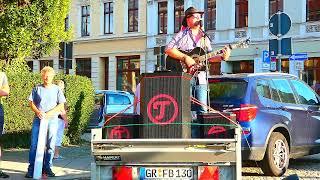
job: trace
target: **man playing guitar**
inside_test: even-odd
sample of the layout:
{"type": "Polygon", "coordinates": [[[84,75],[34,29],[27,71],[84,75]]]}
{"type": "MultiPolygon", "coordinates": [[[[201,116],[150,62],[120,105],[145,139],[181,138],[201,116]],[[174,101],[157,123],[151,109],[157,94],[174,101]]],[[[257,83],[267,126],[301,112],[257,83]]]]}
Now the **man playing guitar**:
{"type": "MultiPolygon", "coordinates": [[[[170,60],[167,60],[166,65],[167,69],[180,72],[183,69],[179,68],[177,64],[181,64],[187,67],[188,72],[194,76],[191,80],[191,95],[202,103],[202,104],[207,105],[207,83],[206,72],[200,68],[204,64],[199,64],[190,56],[183,52],[191,52],[194,48],[199,47],[209,52],[212,51],[211,43],[209,38],[207,37],[202,29],[201,24],[202,16],[204,12],[200,11],[193,7],[189,7],[185,12],[185,16],[182,23],[183,27],[182,26],[181,31],[176,34],[168,44],[166,47],[165,53],[170,57],[170,60]],[[193,72],[198,71],[195,73],[193,72]]],[[[219,62],[223,60],[228,60],[231,50],[227,46],[223,49],[221,54],[213,56],[209,58],[209,62],[219,62]]],[[[198,123],[196,114],[198,114],[206,111],[206,108],[202,106],[192,106],[191,110],[192,112],[192,119],[193,123],[198,123]]],[[[192,137],[196,138],[200,137],[200,129],[196,126],[192,126],[192,137]]]]}

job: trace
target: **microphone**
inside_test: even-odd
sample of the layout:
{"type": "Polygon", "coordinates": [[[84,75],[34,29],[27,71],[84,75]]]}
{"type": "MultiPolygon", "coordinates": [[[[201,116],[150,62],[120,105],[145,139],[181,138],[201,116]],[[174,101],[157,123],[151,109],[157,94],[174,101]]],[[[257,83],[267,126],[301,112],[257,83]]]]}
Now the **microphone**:
{"type": "Polygon", "coordinates": [[[200,20],[195,22],[196,27],[197,26],[200,25],[201,28],[203,26],[202,19],[200,19],[200,20]]]}

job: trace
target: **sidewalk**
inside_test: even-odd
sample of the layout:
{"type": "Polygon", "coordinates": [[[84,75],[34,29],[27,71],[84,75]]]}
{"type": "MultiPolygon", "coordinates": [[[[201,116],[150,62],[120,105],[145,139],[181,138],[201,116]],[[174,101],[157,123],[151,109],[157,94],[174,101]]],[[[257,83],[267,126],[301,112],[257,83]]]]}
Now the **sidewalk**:
{"type": "MultiPolygon", "coordinates": [[[[90,179],[90,170],[91,158],[90,143],[85,144],[80,146],[75,146],[63,147],[60,149],[61,155],[65,158],[60,160],[54,160],[53,162],[54,168],[53,166],[53,171],[56,175],[56,177],[48,179],[90,179]]],[[[28,165],[28,155],[29,149],[5,149],[3,152],[1,167],[4,171],[10,175],[9,179],[16,180],[25,179],[24,177],[26,173],[28,165]]]]}

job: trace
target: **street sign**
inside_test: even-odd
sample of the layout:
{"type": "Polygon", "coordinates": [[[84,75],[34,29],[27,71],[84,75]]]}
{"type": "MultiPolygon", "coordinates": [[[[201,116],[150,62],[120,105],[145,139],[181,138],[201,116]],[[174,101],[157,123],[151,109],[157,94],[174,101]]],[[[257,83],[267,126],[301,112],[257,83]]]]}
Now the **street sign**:
{"type": "Polygon", "coordinates": [[[276,59],[277,61],[276,57],[272,56],[270,58],[271,61],[270,66],[270,70],[272,71],[276,71],[276,59]]]}
{"type": "Polygon", "coordinates": [[[270,60],[269,51],[265,50],[263,50],[262,55],[262,62],[265,63],[270,63],[270,60]]]}
{"type": "Polygon", "coordinates": [[[272,34],[279,37],[286,34],[290,30],[291,24],[291,20],[289,16],[285,13],[279,11],[279,12],[276,13],[272,15],[269,21],[269,29],[272,34]],[[280,24],[280,29],[279,27],[280,24]]]}
{"type": "Polygon", "coordinates": [[[304,69],[304,61],[295,61],[295,69],[298,70],[303,71],[304,69]]]}
{"type": "Polygon", "coordinates": [[[295,53],[297,54],[292,54],[289,58],[289,60],[304,61],[308,59],[308,57],[307,53],[295,53]]]}
{"type": "Polygon", "coordinates": [[[291,38],[282,38],[281,41],[281,51],[279,54],[278,50],[279,52],[278,41],[280,40],[274,39],[269,40],[269,50],[270,56],[277,56],[278,54],[285,55],[290,55],[292,54],[291,43],[291,38]]]}
{"type": "Polygon", "coordinates": [[[266,70],[270,70],[270,63],[262,63],[262,69],[266,70]]]}

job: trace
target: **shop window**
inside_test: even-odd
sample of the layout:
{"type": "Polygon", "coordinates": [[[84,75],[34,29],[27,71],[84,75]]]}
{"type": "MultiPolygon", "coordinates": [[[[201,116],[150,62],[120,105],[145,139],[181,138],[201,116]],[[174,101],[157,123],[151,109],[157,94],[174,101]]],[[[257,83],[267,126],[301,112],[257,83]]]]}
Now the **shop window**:
{"type": "Polygon", "coordinates": [[[117,90],[121,90],[130,92],[132,93],[136,91],[137,82],[136,80],[137,78],[140,74],[140,56],[119,56],[121,57],[117,57],[117,90]]]}
{"type": "Polygon", "coordinates": [[[209,68],[210,72],[210,75],[220,75],[221,73],[221,63],[220,62],[216,62],[214,63],[210,63],[210,66],[209,64],[210,70],[209,68]]]}
{"type": "Polygon", "coordinates": [[[284,73],[289,73],[289,60],[287,59],[281,59],[281,72],[284,73]]]}
{"type": "Polygon", "coordinates": [[[319,94],[320,94],[320,59],[318,58],[310,58],[304,62],[304,71],[300,72],[302,73],[302,79],[310,86],[319,94]]]}
{"type": "Polygon", "coordinates": [[[252,61],[235,61],[237,62],[232,62],[233,69],[233,73],[253,73],[254,71],[254,62],[252,61]]]}

